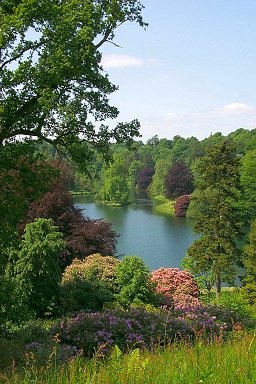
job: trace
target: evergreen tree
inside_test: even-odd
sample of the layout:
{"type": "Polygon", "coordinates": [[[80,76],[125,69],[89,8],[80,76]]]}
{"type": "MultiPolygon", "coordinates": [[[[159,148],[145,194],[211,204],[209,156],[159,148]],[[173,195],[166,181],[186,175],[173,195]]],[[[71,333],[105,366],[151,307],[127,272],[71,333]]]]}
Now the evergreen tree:
{"type": "Polygon", "coordinates": [[[246,274],[245,279],[246,283],[251,283],[256,284],[256,220],[255,218],[251,225],[250,231],[248,235],[248,243],[244,248],[244,259],[243,259],[246,270],[246,274]]]}
{"type": "Polygon", "coordinates": [[[256,148],[246,153],[242,160],[241,175],[240,179],[242,191],[242,195],[239,203],[240,209],[242,213],[249,222],[256,217],[256,148]]]}
{"type": "Polygon", "coordinates": [[[46,313],[57,298],[59,286],[61,278],[61,273],[59,265],[59,255],[64,246],[64,242],[62,239],[62,235],[54,225],[52,220],[39,218],[31,224],[27,224],[25,232],[18,255],[18,259],[14,265],[14,271],[17,283],[23,295],[24,303],[28,305],[29,309],[37,316],[42,316],[46,313]]]}
{"type": "Polygon", "coordinates": [[[197,196],[200,199],[196,216],[195,232],[201,234],[201,238],[195,241],[188,251],[188,255],[192,257],[196,270],[205,273],[210,271],[215,275],[216,293],[217,300],[221,289],[221,281],[232,282],[236,274],[235,266],[239,259],[240,253],[235,240],[239,237],[241,225],[238,214],[235,208],[235,203],[239,196],[238,186],[239,182],[238,159],[236,155],[236,149],[232,142],[224,139],[222,142],[211,147],[206,150],[206,155],[201,159],[199,164],[200,176],[198,180],[200,192],[197,196]]]}

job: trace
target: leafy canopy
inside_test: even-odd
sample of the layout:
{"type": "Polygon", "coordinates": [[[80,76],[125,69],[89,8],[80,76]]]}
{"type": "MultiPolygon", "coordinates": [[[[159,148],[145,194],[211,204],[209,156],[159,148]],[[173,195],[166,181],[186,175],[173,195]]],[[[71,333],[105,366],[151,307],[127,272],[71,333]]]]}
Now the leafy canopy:
{"type": "MultiPolygon", "coordinates": [[[[109,81],[108,75],[103,71],[100,48],[107,42],[113,43],[116,28],[126,22],[137,22],[142,28],[146,26],[141,16],[142,4],[136,0],[16,0],[3,0],[0,5],[1,28],[0,33],[0,76],[2,87],[0,114],[0,145],[21,135],[30,138],[39,138],[55,144],[67,147],[73,155],[79,157],[77,147],[78,137],[101,148],[106,145],[111,138],[122,141],[138,135],[139,122],[134,121],[129,124],[119,124],[112,130],[102,123],[96,130],[95,125],[109,118],[117,118],[118,110],[109,104],[108,96],[118,88],[109,81]]],[[[89,152],[85,148],[83,155],[89,152]]]]}

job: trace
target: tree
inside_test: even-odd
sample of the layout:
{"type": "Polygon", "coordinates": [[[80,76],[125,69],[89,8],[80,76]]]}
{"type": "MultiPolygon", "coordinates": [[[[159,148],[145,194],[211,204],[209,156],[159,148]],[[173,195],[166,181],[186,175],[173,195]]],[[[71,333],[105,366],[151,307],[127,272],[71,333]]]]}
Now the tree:
{"type": "Polygon", "coordinates": [[[26,226],[25,233],[18,254],[18,258],[14,266],[14,271],[17,283],[24,295],[24,301],[36,316],[42,316],[46,313],[57,298],[61,276],[59,264],[59,255],[64,246],[64,242],[62,236],[57,227],[53,225],[52,219],[43,219],[39,218],[32,223],[26,226]]]}
{"type": "Polygon", "coordinates": [[[161,195],[165,195],[165,178],[170,168],[171,161],[170,157],[165,157],[167,158],[160,158],[160,159],[156,161],[155,168],[155,172],[152,178],[152,182],[150,185],[149,189],[153,196],[161,195]]]}
{"type": "Polygon", "coordinates": [[[111,0],[107,1],[97,0],[64,0],[58,1],[38,0],[2,0],[0,6],[1,27],[0,32],[0,77],[2,86],[0,116],[0,145],[21,135],[30,138],[44,140],[58,146],[66,146],[77,160],[89,155],[89,149],[82,147],[82,154],[78,150],[79,139],[91,143],[102,150],[112,138],[118,141],[125,141],[138,134],[139,123],[135,120],[128,124],[119,123],[112,131],[103,123],[95,130],[95,122],[99,123],[109,118],[117,118],[118,110],[109,104],[109,95],[118,89],[110,81],[101,64],[102,55],[100,50],[105,43],[114,43],[115,32],[118,27],[126,22],[135,22],[143,27],[147,26],[141,15],[143,5],[138,0],[111,0]]]}
{"type": "Polygon", "coordinates": [[[182,195],[189,194],[193,191],[194,187],[193,186],[193,177],[191,172],[184,162],[180,161],[176,161],[172,166],[166,176],[165,179],[166,192],[165,193],[167,198],[176,198],[182,195]]]}
{"type": "Polygon", "coordinates": [[[87,256],[97,252],[103,255],[112,255],[115,253],[116,239],[117,235],[113,230],[111,224],[103,220],[93,220],[83,215],[81,210],[75,207],[72,195],[66,189],[66,181],[69,176],[62,173],[62,177],[53,180],[50,191],[45,193],[40,199],[33,201],[30,205],[25,217],[20,225],[19,231],[22,235],[26,224],[33,222],[37,218],[52,219],[55,225],[57,225],[62,233],[65,241],[65,246],[59,256],[60,265],[62,270],[71,263],[74,258],[83,259],[87,256]]]}
{"type": "Polygon", "coordinates": [[[240,209],[242,213],[246,220],[250,222],[252,220],[256,217],[256,149],[250,151],[245,154],[241,161],[241,175],[240,179],[242,191],[242,195],[239,203],[240,209]]]}
{"type": "Polygon", "coordinates": [[[231,282],[236,274],[235,266],[239,260],[240,253],[236,241],[240,233],[241,224],[237,210],[235,208],[235,203],[239,196],[238,188],[239,186],[239,176],[238,159],[236,155],[236,149],[232,142],[224,139],[221,143],[211,147],[206,151],[206,155],[199,162],[200,176],[198,183],[200,203],[198,206],[196,217],[195,232],[201,234],[201,238],[195,241],[188,251],[188,255],[193,259],[196,272],[206,273],[210,271],[214,274],[216,287],[216,296],[218,300],[221,289],[221,280],[231,282]]]}
{"type": "Polygon", "coordinates": [[[127,162],[123,156],[117,152],[113,156],[113,161],[106,169],[103,176],[104,180],[104,184],[99,194],[101,199],[104,201],[108,201],[117,204],[126,204],[129,200],[130,192],[128,184],[128,166],[127,162]]]}
{"type": "Polygon", "coordinates": [[[254,219],[251,225],[249,234],[248,235],[248,242],[244,248],[243,253],[244,254],[243,259],[246,271],[246,274],[244,279],[242,280],[248,283],[255,284],[256,286],[256,219],[254,219]]]}
{"type": "Polygon", "coordinates": [[[142,260],[136,256],[126,256],[121,263],[117,265],[116,270],[116,280],[118,287],[119,292],[117,295],[117,299],[122,305],[127,306],[135,302],[141,302],[145,303],[149,301],[153,296],[154,289],[154,285],[151,280],[149,270],[142,260]]]}
{"type": "Polygon", "coordinates": [[[151,184],[153,175],[154,173],[154,169],[150,167],[146,167],[139,172],[137,176],[137,186],[140,191],[146,191],[150,184],[151,184]]]}
{"type": "Polygon", "coordinates": [[[41,196],[46,192],[53,177],[59,173],[46,161],[43,155],[38,153],[35,146],[30,143],[8,143],[0,149],[0,182],[1,186],[0,191],[0,255],[1,253],[0,269],[6,264],[7,258],[7,248],[16,246],[18,241],[17,234],[17,227],[19,222],[24,216],[30,203],[41,196]]]}

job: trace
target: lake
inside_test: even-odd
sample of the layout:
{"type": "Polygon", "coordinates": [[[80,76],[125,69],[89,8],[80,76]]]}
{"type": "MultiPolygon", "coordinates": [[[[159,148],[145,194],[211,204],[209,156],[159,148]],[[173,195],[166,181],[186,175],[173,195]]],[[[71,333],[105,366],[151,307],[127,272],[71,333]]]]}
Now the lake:
{"type": "Polygon", "coordinates": [[[194,221],[190,219],[173,217],[165,215],[158,214],[155,210],[153,202],[147,199],[137,199],[134,204],[121,207],[111,207],[90,202],[83,196],[75,196],[76,205],[83,210],[84,215],[94,219],[102,218],[112,223],[113,229],[119,234],[117,246],[117,254],[121,259],[126,255],[135,255],[142,258],[151,271],[163,267],[180,267],[180,263],[182,259],[186,254],[187,249],[197,237],[193,231],[193,225],[194,221]]]}

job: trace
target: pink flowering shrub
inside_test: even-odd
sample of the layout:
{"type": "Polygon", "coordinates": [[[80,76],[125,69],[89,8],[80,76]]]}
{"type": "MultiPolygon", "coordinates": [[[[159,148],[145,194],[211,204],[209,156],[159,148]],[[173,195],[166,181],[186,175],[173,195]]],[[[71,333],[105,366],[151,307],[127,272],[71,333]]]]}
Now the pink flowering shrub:
{"type": "Polygon", "coordinates": [[[186,216],[186,212],[188,208],[191,196],[192,195],[183,195],[179,197],[178,197],[175,203],[175,216],[180,217],[184,217],[186,216]]]}
{"type": "Polygon", "coordinates": [[[173,304],[174,308],[178,308],[195,307],[200,306],[201,304],[198,298],[187,294],[181,293],[176,293],[172,296],[173,304]]]}
{"type": "Polygon", "coordinates": [[[187,271],[181,271],[177,268],[161,268],[157,270],[152,272],[151,277],[153,281],[156,285],[156,289],[159,294],[163,296],[165,304],[169,305],[173,304],[175,308],[178,307],[195,306],[200,304],[198,298],[199,292],[198,285],[196,281],[191,273],[187,271]]]}

